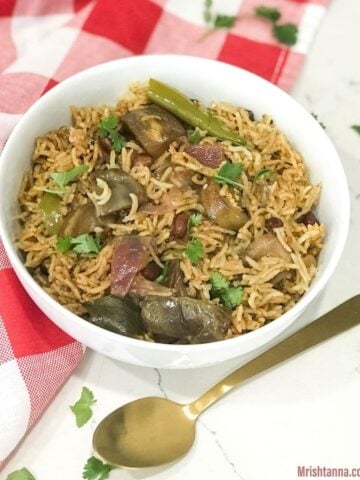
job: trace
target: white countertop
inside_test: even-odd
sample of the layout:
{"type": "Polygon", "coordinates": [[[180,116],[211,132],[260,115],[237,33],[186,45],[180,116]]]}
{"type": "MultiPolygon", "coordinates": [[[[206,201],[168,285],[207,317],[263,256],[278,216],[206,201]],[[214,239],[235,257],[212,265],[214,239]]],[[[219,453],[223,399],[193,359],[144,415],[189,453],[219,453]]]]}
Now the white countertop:
{"type": "MultiPolygon", "coordinates": [[[[186,457],[168,467],[135,471],[113,470],[109,479],[208,480],[228,479],[257,480],[296,480],[298,466],[340,468],[360,468],[359,440],[360,424],[360,336],[357,328],[353,333],[346,333],[311,351],[263,375],[232,392],[204,413],[198,423],[197,436],[194,447],[186,457]]],[[[238,358],[218,366],[188,371],[162,371],[123,364],[88,350],[83,361],[5,467],[1,478],[6,478],[7,474],[22,467],[28,468],[38,480],[75,480],[81,478],[83,467],[91,453],[91,435],[98,421],[117,406],[140,397],[156,395],[168,397],[181,403],[191,401],[240,364],[238,358]],[[77,429],[69,406],[77,400],[84,384],[93,391],[97,400],[92,418],[82,429],[77,429]]],[[[360,138],[349,126],[360,123],[360,64],[358,48],[360,44],[360,0],[333,0],[292,95],[309,111],[316,113],[324,124],[344,163],[351,192],[352,212],[349,238],[340,264],[323,294],[298,323],[304,325],[360,291],[360,275],[358,245],[360,233],[360,138]]]]}

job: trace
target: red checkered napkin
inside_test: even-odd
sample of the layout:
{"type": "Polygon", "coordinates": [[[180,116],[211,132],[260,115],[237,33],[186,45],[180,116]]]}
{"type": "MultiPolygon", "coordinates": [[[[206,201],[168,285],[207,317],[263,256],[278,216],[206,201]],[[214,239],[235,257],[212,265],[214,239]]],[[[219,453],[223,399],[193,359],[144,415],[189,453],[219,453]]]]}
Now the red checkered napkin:
{"type": "MultiPolygon", "coordinates": [[[[136,54],[159,53],[191,54],[221,60],[249,70],[288,90],[293,84],[326,6],[327,0],[214,0],[213,12],[238,16],[238,20],[231,30],[219,30],[207,36],[203,18],[203,0],[44,0],[35,2],[27,0],[0,0],[0,149],[17,122],[30,106],[46,91],[67,77],[81,70],[99,63],[136,54]],[[282,13],[281,23],[296,23],[299,27],[298,43],[291,49],[281,45],[272,37],[269,23],[251,15],[258,4],[277,7],[282,13]]],[[[81,359],[83,347],[58,329],[32,302],[19,283],[0,243],[0,464],[16,446],[81,359]]]]}

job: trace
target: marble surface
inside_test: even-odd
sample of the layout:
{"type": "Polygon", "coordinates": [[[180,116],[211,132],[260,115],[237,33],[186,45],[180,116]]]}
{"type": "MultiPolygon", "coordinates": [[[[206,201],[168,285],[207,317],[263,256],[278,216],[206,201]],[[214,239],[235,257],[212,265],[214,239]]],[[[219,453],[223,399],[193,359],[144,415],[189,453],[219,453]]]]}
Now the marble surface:
{"type": "MultiPolygon", "coordinates": [[[[171,480],[197,479],[288,480],[297,479],[297,466],[360,467],[359,444],[360,418],[360,332],[357,328],[247,383],[213,406],[199,420],[195,445],[187,456],[168,467],[135,471],[118,470],[111,472],[110,480],[138,480],[146,479],[171,480]]],[[[91,453],[91,436],[98,421],[116,406],[143,396],[160,395],[182,402],[189,402],[240,364],[239,358],[218,366],[190,371],[163,371],[125,365],[88,350],[81,365],[59,393],[51,405],[12,457],[2,473],[4,480],[9,472],[25,466],[40,480],[80,480],[83,466],[91,453]],[[84,384],[94,391],[97,401],[91,421],[81,429],[77,429],[68,406],[76,401],[84,384]]],[[[350,125],[360,123],[360,62],[357,49],[360,42],[360,0],[333,0],[317,36],[302,73],[293,92],[294,97],[310,111],[316,113],[324,123],[343,160],[350,186],[352,207],[350,233],[341,262],[323,294],[298,323],[298,327],[307,323],[360,291],[360,275],[358,245],[360,234],[360,137],[350,129],[350,125]]]]}

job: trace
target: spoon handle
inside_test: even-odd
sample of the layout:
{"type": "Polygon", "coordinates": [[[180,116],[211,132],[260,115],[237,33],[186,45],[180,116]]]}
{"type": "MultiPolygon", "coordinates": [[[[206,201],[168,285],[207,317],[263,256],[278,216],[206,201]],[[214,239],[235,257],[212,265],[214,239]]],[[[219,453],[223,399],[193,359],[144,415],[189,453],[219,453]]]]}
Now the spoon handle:
{"type": "Polygon", "coordinates": [[[314,346],[334,336],[350,329],[360,323],[360,295],[357,295],[337,307],[324,315],[314,322],[289,337],[236,370],[205,393],[198,399],[187,406],[188,412],[194,419],[206,409],[226,393],[246,380],[314,346]]]}

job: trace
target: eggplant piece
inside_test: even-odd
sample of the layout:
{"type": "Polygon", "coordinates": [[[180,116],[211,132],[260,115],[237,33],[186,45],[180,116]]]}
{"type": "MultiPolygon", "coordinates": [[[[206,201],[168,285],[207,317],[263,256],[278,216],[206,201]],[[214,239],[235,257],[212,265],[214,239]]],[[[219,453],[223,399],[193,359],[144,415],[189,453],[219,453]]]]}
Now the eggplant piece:
{"type": "Polygon", "coordinates": [[[170,337],[174,339],[191,343],[204,343],[222,340],[224,339],[230,325],[231,319],[231,311],[221,306],[213,304],[207,301],[193,299],[188,297],[147,297],[141,303],[141,314],[146,331],[150,334],[165,337],[170,337]]]}
{"type": "Polygon", "coordinates": [[[98,144],[99,144],[103,160],[106,160],[104,161],[108,162],[110,158],[110,154],[112,149],[112,143],[109,137],[103,137],[99,135],[98,138],[98,144]]]}
{"type": "Polygon", "coordinates": [[[111,190],[111,197],[104,205],[95,204],[97,217],[102,217],[123,210],[130,209],[132,202],[131,198],[128,194],[133,193],[138,197],[139,205],[141,205],[147,201],[147,197],[143,188],[133,177],[121,170],[117,169],[109,169],[105,170],[97,170],[92,173],[91,176],[92,181],[96,184],[96,180],[99,179],[105,181],[111,190]]]}
{"type": "Polygon", "coordinates": [[[250,243],[250,244],[247,248],[245,254],[254,259],[254,260],[258,260],[265,256],[277,257],[289,262],[291,261],[291,256],[289,252],[287,252],[276,237],[270,233],[267,233],[250,243]]]}
{"type": "Polygon", "coordinates": [[[200,199],[201,203],[205,209],[207,216],[221,227],[231,230],[237,231],[249,220],[248,216],[241,208],[233,206],[226,198],[220,195],[220,186],[212,181],[206,189],[201,190],[200,199]]]}
{"type": "Polygon", "coordinates": [[[179,137],[186,134],[185,130],[181,122],[174,116],[166,110],[156,105],[150,105],[145,107],[133,110],[124,115],[122,119],[123,123],[150,156],[157,158],[165,152],[171,143],[179,137]]]}
{"type": "Polygon", "coordinates": [[[145,332],[143,326],[140,313],[140,308],[135,304],[131,298],[121,298],[111,295],[97,299],[92,302],[86,302],[84,306],[90,316],[89,321],[95,325],[110,331],[134,338],[145,332]]]}
{"type": "Polygon", "coordinates": [[[100,226],[100,222],[96,215],[95,206],[91,203],[80,206],[73,211],[68,214],[65,218],[60,231],[61,235],[65,237],[68,236],[76,237],[80,235],[89,233],[94,231],[95,227],[100,226]]]}
{"type": "Polygon", "coordinates": [[[170,260],[168,265],[167,279],[165,283],[167,287],[168,287],[174,290],[175,295],[179,297],[183,297],[187,295],[184,279],[184,275],[180,267],[180,262],[179,258],[174,260],[170,260]]]}

